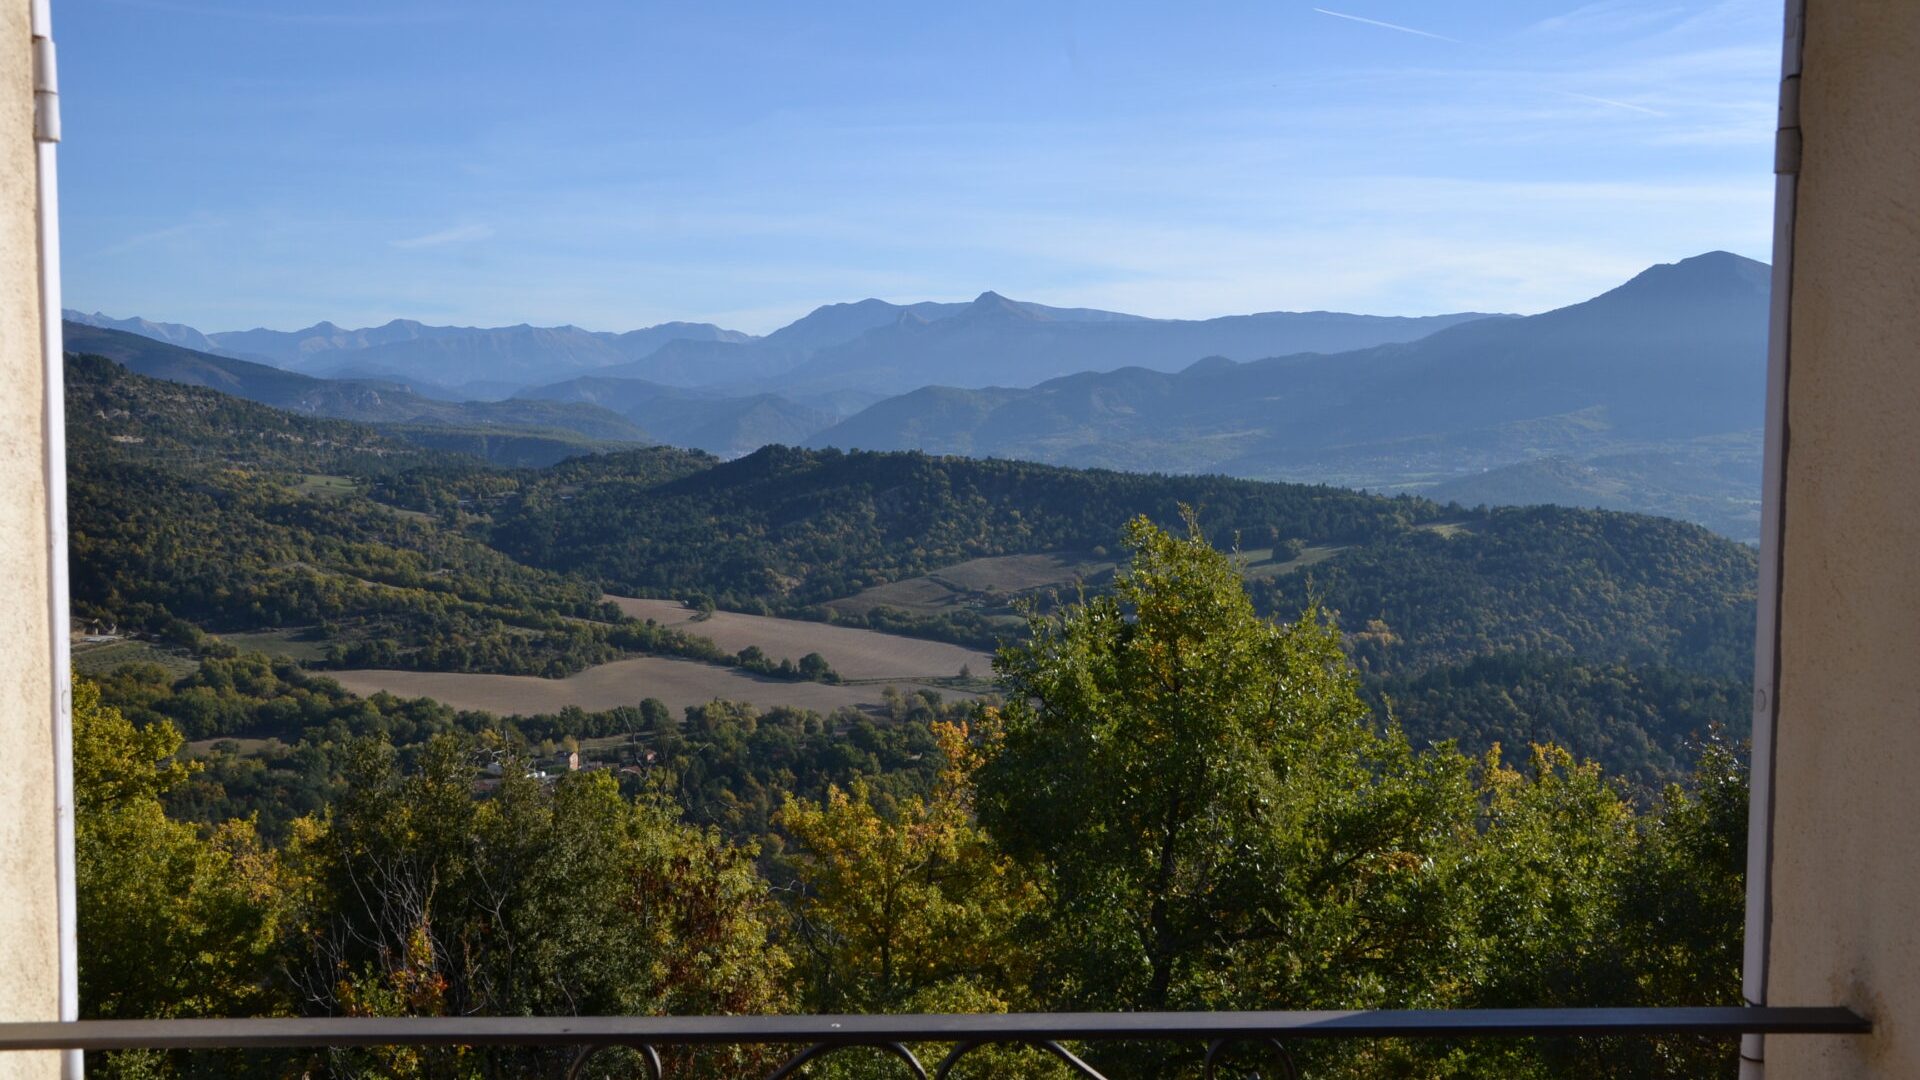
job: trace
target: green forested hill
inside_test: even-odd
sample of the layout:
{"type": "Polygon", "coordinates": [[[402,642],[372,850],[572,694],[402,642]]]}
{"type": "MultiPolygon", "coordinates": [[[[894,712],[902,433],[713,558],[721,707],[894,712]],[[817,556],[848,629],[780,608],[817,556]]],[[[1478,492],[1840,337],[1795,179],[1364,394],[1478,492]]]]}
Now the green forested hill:
{"type": "MultiPolygon", "coordinates": [[[[534,477],[496,508],[490,534],[495,546],[530,564],[584,574],[635,592],[713,596],[723,605],[820,615],[823,600],[888,593],[882,586],[982,558],[1064,550],[1107,556],[1119,524],[1140,513],[1163,523],[1177,520],[1181,503],[1195,506],[1207,537],[1222,547],[1308,549],[1310,557],[1293,562],[1278,554],[1248,569],[1249,587],[1260,611],[1288,619],[1316,600],[1333,612],[1384,716],[1388,705],[1416,739],[1458,738],[1466,745],[1560,741],[1649,789],[1683,772],[1701,739],[1718,729],[1738,738],[1746,730],[1756,563],[1752,550],[1687,523],[1632,514],[1547,507],[1477,510],[1327,488],[1198,477],[1130,474],[902,453],[848,453],[769,448],[742,460],[681,473],[644,454],[579,459],[534,477]]],[[[1009,626],[958,603],[910,612],[868,608],[866,623],[985,644],[1009,626]]]]}
{"type": "Polygon", "coordinates": [[[636,650],[716,656],[706,641],[622,619],[599,600],[601,590],[715,600],[720,606],[859,621],[983,643],[1012,628],[1010,601],[1105,585],[1125,522],[1138,515],[1173,524],[1190,504],[1213,544],[1251,551],[1246,572],[1259,611],[1289,619],[1315,600],[1333,613],[1383,715],[1388,702],[1416,739],[1458,737],[1468,746],[1552,738],[1648,785],[1677,775],[1691,759],[1687,740],[1716,726],[1743,733],[1756,565],[1751,550],[1684,523],[1620,513],[1539,508],[1480,511],[1330,488],[1205,477],[1130,474],[1002,461],[771,448],[726,464],[701,453],[655,448],[571,459],[542,469],[499,469],[461,455],[427,450],[360,424],[302,417],[78,357],[70,366],[75,613],[190,641],[196,632],[306,627],[326,657],[341,664],[556,675],[636,650]],[[985,620],[964,593],[968,568],[1025,559],[1078,568],[1042,586],[985,586],[1004,614],[985,620]],[[944,580],[960,591],[909,614],[889,607],[898,589],[944,580]]]}
{"type": "Polygon", "coordinates": [[[1750,716],[1751,690],[1746,680],[1674,670],[1669,667],[1584,662],[1568,658],[1492,652],[1460,664],[1430,668],[1418,674],[1368,678],[1369,695],[1409,731],[1429,740],[1453,739],[1468,747],[1498,742],[1516,751],[1532,743],[1557,743],[1608,765],[1609,770],[1649,791],[1688,771],[1704,739],[1716,732],[1745,732],[1750,716]]]}
{"type": "Polygon", "coordinates": [[[1215,542],[1232,545],[1237,534],[1341,543],[1361,541],[1443,517],[1442,507],[1414,498],[1385,498],[1326,487],[1062,468],[1021,462],[934,457],[913,452],[872,453],[768,447],[753,455],[651,486],[631,475],[636,467],[652,475],[656,459],[647,455],[613,455],[577,462],[529,485],[523,496],[495,514],[492,543],[526,563],[588,574],[632,591],[703,591],[726,603],[814,604],[968,559],[1005,554],[1112,548],[1125,521],[1141,513],[1160,521],[1177,521],[1181,503],[1195,506],[1215,542]]]}
{"type": "Polygon", "coordinates": [[[1669,667],[1740,679],[1750,673],[1757,563],[1753,550],[1682,522],[1639,515],[1549,507],[1522,507],[1463,514],[1456,528],[1387,531],[1302,573],[1265,579],[1253,585],[1257,603],[1272,614],[1297,611],[1313,596],[1339,613],[1362,671],[1407,672],[1465,660],[1494,651],[1567,655],[1598,662],[1669,667]]]}
{"type": "Polygon", "coordinates": [[[705,642],[635,624],[604,604],[592,584],[521,565],[434,517],[379,503],[364,494],[370,484],[389,482],[408,469],[468,480],[489,475],[476,464],[415,448],[355,423],[299,417],[211,391],[139,377],[100,359],[77,357],[68,366],[71,589],[75,614],[188,641],[198,629],[225,631],[304,627],[337,662],[557,675],[637,649],[713,654],[705,642]]]}
{"type": "Polygon", "coordinates": [[[150,462],[224,464],[298,472],[380,475],[431,465],[470,467],[470,462],[432,452],[359,423],[298,415],[199,386],[138,375],[100,356],[69,354],[66,359],[66,391],[70,453],[77,462],[89,462],[116,451],[150,462]]]}
{"type": "Polygon", "coordinates": [[[1209,539],[1219,546],[1263,547],[1295,541],[1332,553],[1295,572],[1255,577],[1254,597],[1269,615],[1297,614],[1313,596],[1341,614],[1364,670],[1411,671],[1495,651],[1564,654],[1608,662],[1653,663],[1735,676],[1747,665],[1756,567],[1751,550],[1692,525],[1630,514],[1551,507],[1468,511],[1409,497],[1385,498],[1332,488],[1198,477],[1135,474],[923,455],[768,448],[752,456],[657,483],[657,458],[615,455],[577,461],[532,480],[493,515],[492,543],[525,563],[589,575],[625,590],[711,594],[723,605],[771,604],[793,609],[982,556],[1109,549],[1121,524],[1140,514],[1163,523],[1177,521],[1181,504],[1193,506],[1209,539]]]}

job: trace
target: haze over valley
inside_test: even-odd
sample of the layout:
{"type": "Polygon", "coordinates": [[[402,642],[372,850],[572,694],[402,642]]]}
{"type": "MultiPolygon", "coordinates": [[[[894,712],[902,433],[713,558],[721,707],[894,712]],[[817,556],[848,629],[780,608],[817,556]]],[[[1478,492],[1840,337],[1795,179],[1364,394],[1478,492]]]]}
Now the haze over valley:
{"type": "Polygon", "coordinates": [[[201,331],[182,325],[68,312],[74,347],[111,356],[137,369],[317,415],[397,425],[428,446],[475,451],[497,462],[539,464],[617,444],[662,443],[734,457],[770,444],[927,451],[1145,471],[1208,473],[1419,493],[1465,505],[1550,503],[1646,511],[1698,522],[1739,540],[1757,537],[1760,412],[1768,282],[1766,265],[1719,251],[1650,269],[1593,300],[1529,317],[1467,313],[1413,318],[1284,311],[1186,322],[1019,302],[988,291],[972,302],[895,304],[873,299],[827,306],[759,338],[708,324],[671,323],[618,333],[559,327],[436,327],[406,320],[351,331],[323,322],[299,331],[201,331]]]}
{"type": "Polygon", "coordinates": [[[609,334],[564,327],[458,328],[397,321],[376,328],[204,333],[182,325],[68,312],[82,486],[97,495],[77,517],[80,610],[141,629],[89,659],[109,670],[158,636],[207,633],[332,674],[353,693],[427,697],[457,709],[536,717],[574,709],[598,715],[644,697],[689,716],[713,699],[761,709],[897,711],[915,693],[962,703],[992,691],[993,648],[1025,637],[1029,614],[1111,586],[1125,566],[1117,529],[1133,517],[1174,525],[1189,506],[1208,541],[1236,552],[1238,570],[1263,612],[1326,603],[1370,689],[1422,733],[1453,732],[1472,745],[1538,737],[1540,720],[1499,705],[1517,693],[1553,713],[1552,734],[1650,784],[1682,768],[1681,731],[1742,723],[1739,682],[1750,632],[1758,480],[1768,267],[1723,251],[1649,268],[1591,300],[1530,316],[1470,313],[1420,318],[1281,312],[1186,321],[1029,304],[989,292],[969,303],[829,304],[763,337],[687,322],[609,334]],[[214,563],[149,561],[147,529],[175,548],[222,550],[214,563]]]}

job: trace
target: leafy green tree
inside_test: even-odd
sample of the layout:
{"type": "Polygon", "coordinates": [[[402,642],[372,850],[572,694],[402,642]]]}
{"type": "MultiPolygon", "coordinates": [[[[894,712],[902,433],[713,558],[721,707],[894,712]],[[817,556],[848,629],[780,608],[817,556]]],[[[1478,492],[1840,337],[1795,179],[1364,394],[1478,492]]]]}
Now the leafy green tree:
{"type": "MultiPolygon", "coordinates": [[[[1744,886],[1749,784],[1746,762],[1725,744],[1708,743],[1688,786],[1669,785],[1658,817],[1647,828],[1623,879],[1616,920],[1631,983],[1627,999],[1645,1005],[1740,1005],[1740,987],[1746,895],[1744,886]]],[[[1615,1057],[1624,1065],[1617,1075],[1684,1077],[1735,1076],[1737,1057],[1729,1040],[1640,1040],[1615,1057]]]]}
{"type": "MultiPolygon", "coordinates": [[[[1490,768],[1490,824],[1474,901],[1487,945],[1483,967],[1465,1004],[1478,1006],[1671,1005],[1738,1005],[1743,921],[1747,783],[1743,765],[1725,746],[1708,744],[1691,790],[1670,786],[1657,812],[1635,819],[1614,786],[1592,765],[1575,765],[1563,751],[1537,747],[1527,772],[1490,768]]],[[[1611,1040],[1602,1045],[1549,1041],[1525,1048],[1532,1071],[1520,1071],[1507,1049],[1493,1043],[1472,1047],[1470,1056],[1485,1071],[1509,1071],[1512,1075],[1698,1078],[1735,1075],[1738,1066],[1733,1041],[1664,1038],[1611,1040]]]]}
{"type": "Polygon", "coordinates": [[[797,665],[800,677],[813,681],[832,683],[840,682],[840,678],[827,659],[818,652],[810,652],[802,657],[797,665]]]}
{"type": "Polygon", "coordinates": [[[1468,763],[1454,753],[1415,754],[1395,732],[1375,732],[1336,633],[1312,610],[1293,624],[1273,624],[1256,616],[1230,558],[1212,549],[1190,518],[1188,536],[1176,537],[1141,519],[1126,530],[1133,554],[1112,591],[1032,622],[1030,646],[1003,649],[996,665],[1008,691],[1003,738],[978,773],[980,816],[993,837],[1035,874],[1050,901],[1042,937],[1042,993],[1061,1008],[1158,1009],[1412,1005],[1431,1001],[1436,981],[1426,976],[1448,957],[1456,921],[1449,896],[1450,854],[1471,831],[1473,802],[1468,763]]]}
{"type": "MultiPolygon", "coordinates": [[[[1486,756],[1480,775],[1483,822],[1458,884],[1473,913],[1474,961],[1462,970],[1456,1007],[1676,1006],[1739,1003],[1747,788],[1745,769],[1732,751],[1717,743],[1705,747],[1691,790],[1670,786],[1657,813],[1636,817],[1619,784],[1555,746],[1536,746],[1522,769],[1504,765],[1497,750],[1486,756]]],[[[1416,1053],[1430,1075],[1540,1077],[1684,1078],[1731,1077],[1738,1071],[1734,1042],[1726,1039],[1636,1038],[1617,1040],[1480,1040],[1440,1053],[1416,1053]]]]}
{"type": "MultiPolygon", "coordinates": [[[[77,901],[81,1000],[84,1017],[112,1019],[281,1014],[291,1006],[277,975],[284,940],[291,929],[299,886],[273,852],[260,845],[249,821],[234,821],[206,831],[167,818],[162,799],[195,770],[174,759],[182,744],[178,732],[165,721],[139,728],[102,703],[94,683],[74,679],[77,901]]],[[[158,1053],[103,1055],[99,1068],[107,1075],[171,1076],[173,1062],[158,1053]]]]}
{"type": "MultiPolygon", "coordinates": [[[[779,1012],[786,1007],[787,954],[770,940],[773,909],[751,851],[725,843],[716,833],[680,825],[673,810],[654,801],[624,799],[610,774],[591,770],[544,782],[510,755],[491,799],[474,798],[476,771],[467,745],[449,736],[429,741],[411,772],[403,771],[390,746],[369,741],[357,747],[347,790],[329,821],[310,821],[295,843],[322,889],[313,951],[302,979],[310,1009],[372,1015],[627,1015],[779,1012]]],[[[342,1071],[374,1067],[398,1073],[461,1069],[466,1056],[451,1050],[342,1057],[342,1071]]],[[[549,1052],[522,1049],[487,1052],[471,1066],[522,1072],[554,1066],[549,1052]]],[[[728,1076],[755,1056],[747,1051],[702,1065],[728,1076]]]]}

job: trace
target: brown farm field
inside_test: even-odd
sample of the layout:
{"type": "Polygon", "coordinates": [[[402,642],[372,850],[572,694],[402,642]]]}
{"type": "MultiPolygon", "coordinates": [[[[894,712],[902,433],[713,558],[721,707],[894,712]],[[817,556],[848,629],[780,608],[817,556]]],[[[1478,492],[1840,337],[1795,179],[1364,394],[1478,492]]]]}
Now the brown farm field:
{"type": "MultiPolygon", "coordinates": [[[[829,602],[827,607],[861,616],[880,606],[922,615],[934,615],[957,608],[972,608],[1018,632],[1023,622],[1014,612],[1013,600],[1049,588],[1068,595],[1077,582],[1097,590],[1110,582],[1118,564],[1111,558],[1099,554],[1067,552],[983,557],[952,565],[929,573],[865,589],[855,595],[829,602]]],[[[1323,545],[1307,547],[1298,558],[1276,560],[1273,548],[1249,549],[1238,552],[1244,575],[1251,579],[1275,577],[1313,566],[1345,551],[1345,546],[1323,545]]],[[[1458,530],[1459,525],[1435,525],[1435,531],[1458,530]]]]}
{"type": "Polygon", "coordinates": [[[724,650],[736,653],[751,645],[759,648],[776,662],[782,659],[798,660],[809,653],[819,652],[842,678],[853,680],[955,678],[965,666],[974,677],[990,676],[992,660],[987,653],[957,645],[819,622],[719,611],[696,621],[695,612],[678,601],[610,596],[604,597],[631,617],[646,619],[710,639],[724,650]]]}
{"type": "MultiPolygon", "coordinates": [[[[788,705],[821,711],[878,705],[886,683],[906,692],[930,684],[945,694],[969,695],[950,686],[964,666],[977,680],[992,674],[991,654],[964,646],[815,621],[718,611],[703,619],[680,601],[607,596],[623,613],[705,637],[731,653],[755,646],[775,662],[819,652],[848,683],[840,685],[778,680],[712,664],[662,657],[631,658],[595,667],[566,678],[381,670],[346,670],[326,673],[354,693],[430,697],[460,709],[482,710],[506,715],[552,713],[569,704],[596,711],[655,697],[676,710],[722,698],[766,707],[788,705]]],[[[827,605],[854,615],[882,606],[929,614],[964,605],[1017,629],[1021,622],[1010,605],[1020,595],[1081,582],[1098,589],[1109,582],[1117,564],[1095,554],[1059,553],[979,558],[867,590],[827,605]]],[[[1239,552],[1247,577],[1268,577],[1308,568],[1345,550],[1337,546],[1313,546],[1294,559],[1277,561],[1271,548],[1239,552]]]]}
{"type": "MultiPolygon", "coordinates": [[[[1110,558],[1078,553],[1052,553],[983,557],[948,566],[930,573],[869,588],[852,596],[830,602],[828,606],[853,614],[863,614],[880,606],[930,615],[954,607],[973,607],[989,612],[1004,612],[1015,597],[1033,590],[1071,586],[1077,580],[1092,584],[1107,581],[1116,566],[1110,558]]],[[[1008,618],[1010,627],[1020,626],[1020,619],[1008,618]]]]}
{"type": "MultiPolygon", "coordinates": [[[[785,705],[825,712],[841,707],[869,708],[881,704],[883,684],[836,685],[764,678],[734,669],[695,661],[661,657],[639,657],[599,665],[563,679],[548,679],[534,676],[357,669],[322,672],[351,692],[364,696],[383,691],[403,697],[429,697],[458,709],[490,712],[499,715],[551,714],[570,704],[592,712],[636,704],[646,698],[656,698],[675,711],[721,699],[744,702],[763,708],[785,705]]],[[[920,685],[904,679],[896,684],[903,694],[919,689],[920,685]]],[[[971,696],[953,690],[938,688],[945,696],[971,696]]]]}
{"type": "Polygon", "coordinates": [[[1248,579],[1263,579],[1279,576],[1320,563],[1346,549],[1346,546],[1309,546],[1295,559],[1275,561],[1275,552],[1271,548],[1242,551],[1240,555],[1243,562],[1242,572],[1248,579]]]}

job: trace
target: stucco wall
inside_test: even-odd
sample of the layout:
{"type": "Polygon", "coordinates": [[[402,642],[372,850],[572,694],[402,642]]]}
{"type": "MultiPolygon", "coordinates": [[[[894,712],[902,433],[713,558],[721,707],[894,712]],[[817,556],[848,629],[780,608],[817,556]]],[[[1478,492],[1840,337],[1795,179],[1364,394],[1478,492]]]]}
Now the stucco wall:
{"type": "MultiPolygon", "coordinates": [[[[49,702],[48,639],[42,449],[42,386],[40,365],[35,214],[37,191],[33,146],[29,11],[28,0],[8,0],[0,6],[0,1019],[54,1019],[57,1014],[57,962],[49,702]]],[[[57,1062],[50,1054],[0,1056],[0,1080],[57,1075],[57,1062]]]]}
{"type": "Polygon", "coordinates": [[[1920,0],[1808,0],[1800,105],[1804,144],[1793,270],[1775,833],[1770,1004],[1848,1004],[1872,1017],[1878,1030],[1869,1038],[1774,1038],[1766,1047],[1769,1078],[1920,1077],[1920,0]]]}

